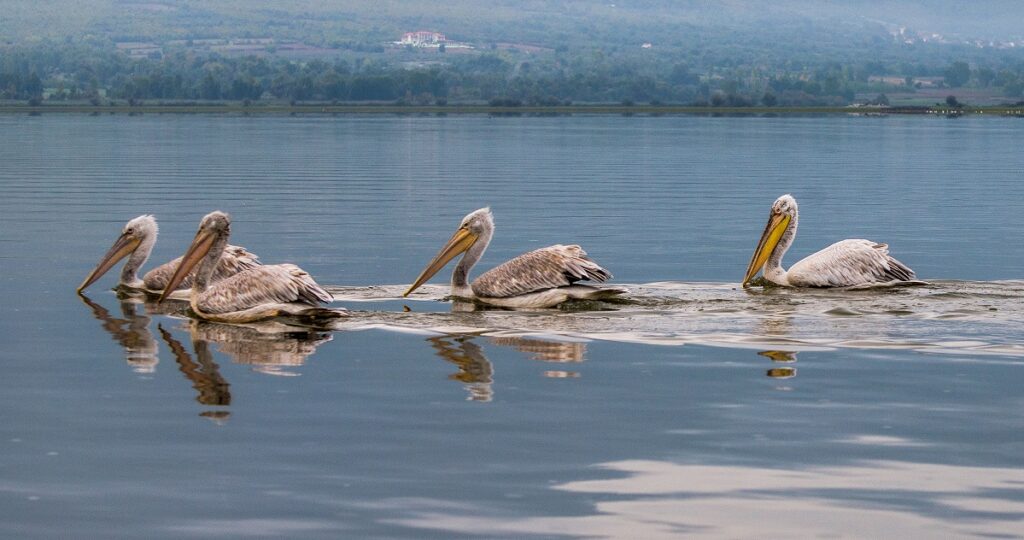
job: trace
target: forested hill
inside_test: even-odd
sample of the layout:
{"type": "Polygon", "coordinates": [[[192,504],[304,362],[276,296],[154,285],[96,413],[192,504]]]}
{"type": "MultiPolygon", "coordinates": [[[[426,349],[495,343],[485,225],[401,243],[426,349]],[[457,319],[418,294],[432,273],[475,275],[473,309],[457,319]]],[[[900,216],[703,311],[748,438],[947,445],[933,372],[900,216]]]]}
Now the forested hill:
{"type": "Polygon", "coordinates": [[[421,0],[224,0],[170,0],[154,1],[114,0],[14,0],[0,3],[0,42],[21,43],[38,40],[87,39],[161,41],[198,38],[267,37],[298,40],[322,47],[348,42],[377,43],[390,40],[409,30],[428,29],[446,32],[450,38],[479,43],[500,42],[528,43],[548,47],[617,47],[652,41],[664,47],[715,44],[741,50],[759,48],[776,49],[815,44],[827,47],[823,54],[895,41],[891,32],[901,27],[954,40],[1010,41],[1024,38],[1024,3],[1013,0],[992,0],[970,3],[950,0],[889,2],[873,0],[826,1],[820,0],[732,1],[708,2],[701,0],[620,0],[591,1],[533,0],[448,0],[444,2],[421,0]]]}
{"type": "Polygon", "coordinates": [[[110,97],[145,99],[372,99],[541,100],[710,102],[717,96],[738,105],[770,98],[793,102],[845,103],[866,92],[926,92],[930,88],[967,86],[990,99],[1020,96],[1024,78],[1024,2],[1002,0],[968,3],[950,0],[891,2],[872,0],[827,1],[679,0],[602,1],[518,0],[469,1],[381,0],[157,0],[11,0],[0,3],[0,99],[110,97]],[[424,48],[394,44],[405,32],[424,30],[446,34],[446,47],[424,48]]]}

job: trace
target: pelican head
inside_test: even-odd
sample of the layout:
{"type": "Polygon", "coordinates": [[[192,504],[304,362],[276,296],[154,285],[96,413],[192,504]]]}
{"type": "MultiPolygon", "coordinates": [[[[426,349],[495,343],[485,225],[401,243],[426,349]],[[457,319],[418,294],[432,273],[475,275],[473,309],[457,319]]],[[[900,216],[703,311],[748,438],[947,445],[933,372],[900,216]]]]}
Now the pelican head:
{"type": "Polygon", "coordinates": [[[76,292],[81,292],[101,277],[120,260],[137,251],[141,246],[146,245],[146,251],[132,265],[126,265],[126,273],[122,277],[122,281],[133,278],[135,273],[144,262],[156,240],[158,233],[158,228],[155,218],[151,215],[141,215],[127,222],[124,227],[121,234],[97,265],[79,286],[76,292]]]}
{"type": "Polygon", "coordinates": [[[464,217],[455,233],[421,273],[412,285],[403,293],[403,297],[407,296],[427,281],[446,265],[449,261],[458,255],[467,251],[476,244],[481,237],[489,237],[494,227],[493,217],[489,207],[485,207],[472,212],[464,217]]]}
{"type": "Polygon", "coordinates": [[[792,221],[796,219],[798,208],[796,201],[791,195],[787,194],[780,197],[773,203],[768,222],[751,259],[742,283],[742,287],[747,287],[752,279],[763,267],[774,251],[789,228],[792,221]]]}
{"type": "MultiPolygon", "coordinates": [[[[201,221],[199,228],[193,241],[182,258],[181,262],[165,288],[159,299],[160,303],[166,299],[189,273],[197,265],[209,255],[212,249],[221,239],[225,239],[230,233],[230,216],[226,213],[219,211],[214,211],[205,216],[201,221]]],[[[197,277],[196,284],[202,281],[197,277]]],[[[218,259],[221,253],[216,253],[218,259]]]]}

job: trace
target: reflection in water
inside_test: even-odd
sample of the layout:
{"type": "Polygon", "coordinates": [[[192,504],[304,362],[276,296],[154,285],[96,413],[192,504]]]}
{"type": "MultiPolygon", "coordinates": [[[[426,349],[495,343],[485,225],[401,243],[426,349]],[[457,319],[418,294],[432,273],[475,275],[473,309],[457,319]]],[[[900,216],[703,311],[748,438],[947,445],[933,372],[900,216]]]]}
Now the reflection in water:
{"type": "MultiPolygon", "coordinates": [[[[205,406],[228,406],[231,402],[229,384],[221,374],[210,349],[210,343],[237,363],[251,365],[258,371],[278,375],[296,375],[281,369],[302,365],[318,346],[332,339],[330,334],[297,328],[274,322],[243,326],[214,323],[190,319],[185,327],[190,331],[194,360],[187,349],[159,324],[158,330],[174,356],[180,370],[191,382],[197,393],[196,400],[205,406]]],[[[105,329],[124,349],[127,362],[135,372],[153,373],[158,363],[158,343],[149,327],[152,314],[180,313],[187,306],[185,302],[169,301],[161,303],[147,302],[140,296],[119,294],[121,318],[113,317],[108,310],[83,295],[79,295],[105,329]],[[144,308],[145,314],[135,312],[140,306],[144,308]]],[[[202,416],[217,420],[229,417],[228,411],[203,411],[202,416]]]]}
{"type": "Polygon", "coordinates": [[[787,363],[796,362],[797,358],[796,357],[797,353],[790,351],[771,350],[767,351],[763,351],[756,353],[769,358],[774,362],[787,363]]]}
{"type": "MultiPolygon", "coordinates": [[[[781,315],[770,315],[759,321],[755,330],[758,335],[787,338],[793,333],[793,322],[791,317],[781,315]]],[[[784,306],[780,309],[786,309],[784,306]]]]}
{"type": "Polygon", "coordinates": [[[478,311],[495,310],[495,308],[487,306],[481,306],[475,303],[465,301],[460,299],[452,298],[451,303],[451,311],[454,313],[466,313],[478,311]]]}
{"type": "MultiPolygon", "coordinates": [[[[190,356],[186,348],[159,324],[158,329],[174,355],[181,371],[191,382],[197,393],[196,400],[203,405],[214,406],[227,406],[231,404],[230,385],[221,374],[210,347],[211,343],[237,363],[251,365],[258,371],[278,375],[293,374],[279,370],[283,367],[299,366],[316,350],[317,346],[331,339],[329,335],[317,332],[302,330],[298,331],[293,327],[272,323],[249,326],[237,326],[190,319],[187,324],[195,357],[190,356]]],[[[219,422],[229,417],[230,412],[222,410],[210,410],[200,414],[219,422]]]]}
{"type": "MultiPolygon", "coordinates": [[[[510,346],[519,351],[526,353],[531,360],[558,363],[583,363],[586,350],[586,343],[579,342],[552,341],[511,336],[497,336],[489,338],[491,342],[497,345],[510,346]]],[[[579,372],[567,370],[548,370],[544,372],[544,376],[550,378],[579,378],[579,372]]]]}
{"type": "Polygon", "coordinates": [[[213,406],[226,406],[231,404],[231,398],[229,384],[221,375],[218,364],[214,361],[207,342],[193,336],[192,343],[196,358],[193,360],[183,345],[159,324],[158,329],[178,363],[180,371],[192,382],[194,388],[197,392],[196,400],[201,404],[213,406]]]}
{"type": "Polygon", "coordinates": [[[126,362],[131,366],[132,370],[138,373],[153,373],[159,361],[157,342],[149,329],[150,317],[146,314],[140,315],[135,312],[140,303],[138,299],[126,297],[120,299],[121,318],[114,318],[107,309],[95,303],[85,295],[79,294],[81,299],[92,311],[95,318],[101,322],[103,327],[124,350],[126,362]]]}
{"type": "MultiPolygon", "coordinates": [[[[573,339],[614,341],[658,345],[696,344],[753,347],[760,349],[819,350],[838,348],[887,348],[956,353],[1024,356],[1024,302],[1024,281],[967,282],[934,280],[929,285],[872,290],[740,290],[736,284],[671,282],[623,285],[631,290],[628,301],[616,304],[614,312],[595,309],[568,312],[560,310],[479,310],[473,303],[453,302],[450,307],[437,301],[447,298],[446,287],[428,285],[405,301],[419,301],[412,312],[396,313],[387,310],[364,312],[332,327],[338,329],[387,328],[454,334],[495,335],[550,335],[573,339]]],[[[400,300],[403,285],[386,285],[374,287],[330,287],[337,299],[364,302],[400,300]]]]}
{"type": "MultiPolygon", "coordinates": [[[[135,372],[153,373],[159,361],[157,356],[158,344],[149,327],[151,320],[150,315],[156,313],[172,313],[180,310],[185,303],[173,301],[163,303],[145,302],[141,296],[118,294],[123,318],[114,318],[106,309],[80,294],[80,298],[93,311],[93,315],[103,323],[103,327],[124,349],[127,362],[135,372]],[[137,314],[136,309],[141,306],[145,309],[146,315],[137,314]]],[[[184,346],[170,335],[162,326],[158,325],[158,330],[173,354],[181,371],[192,383],[198,394],[196,398],[200,404],[215,406],[227,406],[231,401],[228,383],[223,379],[205,341],[193,339],[196,360],[192,359],[184,346]]],[[[215,410],[200,413],[205,417],[221,422],[229,416],[229,412],[215,410]]]]}
{"type": "MultiPolygon", "coordinates": [[[[449,379],[461,381],[469,394],[468,400],[475,401],[488,402],[493,399],[493,365],[486,357],[482,347],[473,342],[473,336],[445,336],[428,339],[438,356],[458,366],[459,371],[449,376],[449,379]]],[[[494,336],[487,339],[495,345],[511,347],[528,355],[531,360],[560,363],[583,363],[587,344],[580,342],[553,341],[513,336],[494,336]]],[[[573,371],[549,370],[543,373],[546,378],[578,378],[579,374],[573,371]]]]}
{"type": "Polygon", "coordinates": [[[490,341],[496,345],[509,346],[528,354],[530,359],[548,362],[569,363],[583,362],[587,345],[583,342],[572,342],[552,341],[511,336],[489,337],[490,341]]]}
{"type": "Polygon", "coordinates": [[[490,402],[493,398],[493,365],[485,356],[481,347],[473,342],[471,337],[436,337],[428,340],[441,358],[456,365],[459,371],[449,376],[449,379],[461,381],[469,394],[466,400],[485,402],[490,402]]]}
{"type": "Polygon", "coordinates": [[[193,342],[212,342],[216,344],[218,351],[230,357],[233,362],[253,366],[254,370],[264,373],[278,375],[298,375],[282,368],[302,366],[308,357],[314,353],[318,347],[332,339],[330,334],[288,326],[274,322],[246,325],[234,325],[195,320],[190,320],[188,328],[192,336],[193,342]]]}
{"type": "MultiPolygon", "coordinates": [[[[775,350],[757,352],[757,354],[770,358],[772,362],[786,364],[796,362],[796,352],[775,350]]],[[[782,365],[767,369],[766,375],[771,378],[784,379],[795,377],[797,372],[796,368],[791,366],[782,365]]]]}
{"type": "Polygon", "coordinates": [[[894,461],[872,461],[852,465],[790,469],[732,465],[680,464],[662,461],[627,460],[599,465],[613,474],[615,479],[572,482],[553,487],[564,495],[575,494],[594,502],[593,511],[574,515],[504,516],[483,507],[445,507],[442,501],[402,499],[404,514],[391,521],[400,525],[441,531],[452,536],[486,531],[495,536],[549,535],[554,530],[564,535],[597,538],[812,538],[824,537],[877,538],[1020,538],[1024,509],[1021,499],[1024,469],[894,461]]]}
{"type": "Polygon", "coordinates": [[[890,461],[874,461],[842,466],[795,469],[726,465],[682,464],[660,461],[626,460],[599,465],[615,478],[569,482],[553,487],[564,495],[573,494],[595,502],[591,512],[580,515],[502,516],[487,508],[462,506],[454,510],[440,501],[402,499],[402,513],[391,521],[407,526],[443,531],[451,536],[485,531],[494,536],[560,535],[596,538],[800,538],[833,537],[872,538],[1019,538],[1024,514],[1024,469],[890,461]]]}
{"type": "Polygon", "coordinates": [[[796,376],[796,369],[791,367],[779,367],[777,368],[769,368],[766,373],[767,376],[772,378],[779,379],[784,379],[791,378],[796,376]]]}

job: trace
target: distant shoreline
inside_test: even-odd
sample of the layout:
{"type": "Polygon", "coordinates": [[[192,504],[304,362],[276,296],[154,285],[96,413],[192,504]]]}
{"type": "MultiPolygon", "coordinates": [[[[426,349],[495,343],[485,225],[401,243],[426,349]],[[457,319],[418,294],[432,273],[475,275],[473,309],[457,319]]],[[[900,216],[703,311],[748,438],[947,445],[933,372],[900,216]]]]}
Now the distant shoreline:
{"type": "Polygon", "coordinates": [[[145,114],[232,114],[255,115],[304,114],[389,114],[393,115],[444,114],[484,114],[500,116],[545,116],[583,114],[704,115],[708,116],[731,115],[851,114],[864,116],[917,115],[955,116],[966,115],[1024,117],[1024,107],[1003,107],[997,106],[953,108],[940,107],[705,107],[662,105],[584,105],[500,107],[485,105],[405,105],[383,104],[351,105],[307,104],[263,104],[249,105],[227,102],[203,104],[151,104],[133,105],[47,104],[43,105],[11,104],[0,105],[0,113],[10,113],[145,114]]]}

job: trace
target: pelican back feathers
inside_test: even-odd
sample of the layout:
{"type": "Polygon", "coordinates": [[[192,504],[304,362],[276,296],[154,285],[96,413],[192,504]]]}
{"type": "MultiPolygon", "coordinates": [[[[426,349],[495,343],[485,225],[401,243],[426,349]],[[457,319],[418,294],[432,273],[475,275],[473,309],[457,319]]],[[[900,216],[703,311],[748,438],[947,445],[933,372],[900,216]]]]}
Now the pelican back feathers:
{"type": "MultiPolygon", "coordinates": [[[[240,246],[227,245],[218,263],[212,281],[219,281],[249,269],[261,266],[257,256],[240,246]]],[[[148,271],[143,278],[144,288],[151,291],[162,291],[167,285],[183,258],[179,257],[148,271]]],[[[178,285],[177,289],[191,289],[195,269],[178,285]]]]}
{"type": "Polygon", "coordinates": [[[270,304],[280,304],[297,303],[315,307],[323,303],[331,302],[334,298],[315,282],[309,274],[294,264],[278,264],[276,265],[260,265],[211,284],[208,288],[192,298],[193,308],[205,314],[222,314],[241,311],[270,304]]]}
{"type": "Polygon", "coordinates": [[[579,281],[589,280],[600,283],[612,278],[611,273],[589,258],[584,250],[578,245],[554,245],[526,253],[508,261],[484,273],[472,282],[471,288],[478,297],[504,298],[528,294],[542,290],[568,286],[579,281]]]}
{"type": "Polygon", "coordinates": [[[889,255],[887,244],[861,239],[847,239],[833,244],[795,263],[786,274],[789,284],[798,287],[843,287],[915,280],[915,273],[907,266],[889,255]]]}

